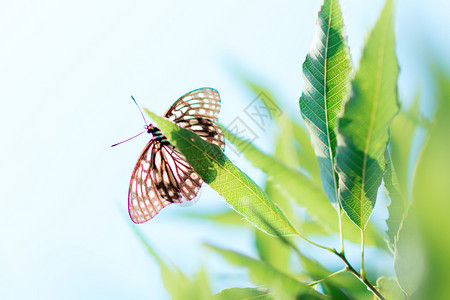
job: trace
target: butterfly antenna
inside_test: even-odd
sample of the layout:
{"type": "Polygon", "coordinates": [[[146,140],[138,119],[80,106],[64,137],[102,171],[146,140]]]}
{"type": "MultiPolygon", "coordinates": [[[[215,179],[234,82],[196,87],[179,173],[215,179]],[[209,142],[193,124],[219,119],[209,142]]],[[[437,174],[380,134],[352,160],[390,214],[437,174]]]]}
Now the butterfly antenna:
{"type": "Polygon", "coordinates": [[[137,137],[143,133],[147,131],[142,131],[142,132],[132,137],[127,139],[127,140],[122,141],[111,146],[112,147],[113,147],[128,141],[132,139],[137,137]]]}
{"type": "Polygon", "coordinates": [[[141,109],[140,108],[140,107],[137,103],[137,102],[131,94],[131,97],[134,102],[138,108],[141,114],[141,117],[142,115],[144,121],[147,126],[149,124],[147,123],[144,115],[141,109]]]}

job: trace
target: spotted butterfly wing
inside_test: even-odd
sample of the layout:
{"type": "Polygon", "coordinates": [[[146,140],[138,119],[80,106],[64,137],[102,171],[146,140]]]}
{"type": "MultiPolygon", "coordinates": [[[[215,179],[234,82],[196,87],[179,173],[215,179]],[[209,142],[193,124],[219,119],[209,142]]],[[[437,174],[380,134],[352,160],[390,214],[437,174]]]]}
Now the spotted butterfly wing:
{"type": "MultiPolygon", "coordinates": [[[[143,151],[134,169],[129,188],[128,201],[129,214],[134,223],[142,223],[147,221],[157,214],[164,207],[172,203],[182,201],[182,196],[187,200],[192,200],[197,194],[203,182],[200,177],[186,161],[185,157],[168,141],[158,128],[150,125],[146,128],[153,136],[143,151]]],[[[191,92],[183,96],[175,102],[164,116],[183,128],[191,130],[199,135],[204,140],[217,145],[224,149],[224,141],[223,132],[214,122],[220,109],[220,97],[215,89],[203,88],[191,92]]]]}
{"type": "Polygon", "coordinates": [[[217,90],[209,88],[202,88],[190,92],[178,99],[165,114],[166,118],[172,121],[182,128],[190,130],[194,132],[206,141],[219,146],[224,151],[224,135],[219,126],[214,123],[218,121],[218,114],[220,110],[220,97],[217,90]]]}

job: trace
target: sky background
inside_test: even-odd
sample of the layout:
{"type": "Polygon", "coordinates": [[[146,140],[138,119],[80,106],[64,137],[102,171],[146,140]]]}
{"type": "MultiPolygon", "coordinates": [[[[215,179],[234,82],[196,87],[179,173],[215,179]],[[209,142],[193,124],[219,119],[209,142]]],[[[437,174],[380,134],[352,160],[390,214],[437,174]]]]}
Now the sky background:
{"type": "MultiPolygon", "coordinates": [[[[225,125],[230,124],[255,99],[235,74],[242,72],[269,88],[283,102],[282,111],[299,119],[298,102],[302,87],[301,65],[310,46],[321,1],[114,1],[12,1],[0,0],[0,97],[2,104],[0,111],[0,299],[168,299],[159,276],[159,268],[145,250],[132,230],[133,225],[127,214],[127,192],[132,169],[149,138],[144,135],[114,148],[109,146],[142,131],[144,123],[130,97],[134,96],[141,105],[161,115],[183,94],[199,87],[214,87],[221,94],[222,106],[219,120],[225,125]]],[[[225,202],[209,187],[204,186],[196,204],[185,208],[172,205],[139,228],[158,251],[188,274],[194,274],[202,265],[207,265],[213,278],[212,288],[216,292],[227,287],[248,285],[245,272],[231,268],[201,246],[204,241],[250,254],[254,253],[251,230],[223,228],[207,222],[183,217],[184,213],[220,211],[227,209],[225,202]]],[[[397,53],[400,65],[400,95],[406,106],[419,89],[424,93],[424,107],[429,106],[426,95],[430,88],[423,58],[424,51],[431,49],[448,64],[450,3],[445,0],[401,0],[396,2],[397,53]]],[[[340,0],[353,61],[357,65],[366,36],[376,20],[384,1],[340,0]]],[[[229,157],[261,185],[265,176],[227,148],[229,157]]],[[[267,151],[272,151],[269,128],[257,131],[256,145],[267,151]]],[[[382,221],[383,211],[374,216],[382,221]]]]}

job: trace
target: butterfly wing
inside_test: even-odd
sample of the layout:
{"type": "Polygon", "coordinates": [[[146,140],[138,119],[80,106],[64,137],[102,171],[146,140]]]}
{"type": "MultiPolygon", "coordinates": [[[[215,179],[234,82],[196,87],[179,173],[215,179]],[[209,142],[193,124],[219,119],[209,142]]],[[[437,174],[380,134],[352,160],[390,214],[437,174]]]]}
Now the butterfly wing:
{"type": "Polygon", "coordinates": [[[185,157],[171,144],[167,141],[160,143],[161,151],[156,153],[154,158],[155,166],[154,178],[154,182],[159,182],[160,185],[157,188],[160,194],[168,198],[173,202],[181,202],[181,195],[185,197],[188,201],[192,199],[197,195],[203,181],[200,177],[186,161],[185,157]]]}
{"type": "Polygon", "coordinates": [[[128,206],[129,214],[134,223],[142,223],[148,221],[158,213],[163,208],[172,203],[177,202],[181,202],[181,194],[189,201],[196,196],[203,181],[193,170],[191,166],[187,163],[183,155],[179,152],[167,140],[163,141],[152,139],[147,145],[140,157],[134,169],[130,183],[128,197],[128,206]]]}
{"type": "MultiPolygon", "coordinates": [[[[166,139],[160,132],[153,134],[154,138],[149,142],[140,157],[134,169],[129,187],[128,202],[129,214],[134,223],[143,223],[155,216],[163,207],[175,202],[181,202],[181,195],[189,201],[197,195],[203,181],[200,177],[186,161],[185,157],[171,144],[166,139]]],[[[188,93],[177,100],[166,113],[165,117],[183,128],[193,131],[203,139],[224,149],[224,135],[220,127],[215,124],[220,108],[220,98],[218,93],[215,89],[207,88],[202,88],[188,93]]]]}
{"type": "Polygon", "coordinates": [[[218,120],[218,114],[220,110],[220,97],[217,91],[211,88],[202,88],[190,92],[179,98],[169,109],[164,116],[182,128],[190,130],[194,132],[207,142],[217,145],[224,151],[224,135],[219,126],[214,123],[218,120]]]}

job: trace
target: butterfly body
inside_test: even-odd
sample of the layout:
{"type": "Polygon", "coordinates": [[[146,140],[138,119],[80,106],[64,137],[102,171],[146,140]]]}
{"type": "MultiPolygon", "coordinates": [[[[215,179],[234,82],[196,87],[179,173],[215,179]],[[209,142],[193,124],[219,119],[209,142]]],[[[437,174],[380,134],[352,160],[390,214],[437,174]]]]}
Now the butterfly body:
{"type": "Polygon", "coordinates": [[[150,125],[146,125],[145,127],[148,133],[152,135],[152,140],[155,140],[155,142],[159,142],[165,144],[169,143],[167,139],[162,133],[160,129],[155,126],[151,124],[150,125]]]}
{"type": "MultiPolygon", "coordinates": [[[[203,182],[201,178],[187,162],[184,156],[172,145],[158,128],[151,124],[146,126],[147,133],[151,134],[152,138],[142,152],[134,169],[130,183],[128,197],[128,206],[130,217],[134,223],[142,223],[151,219],[163,208],[172,203],[181,203],[182,199],[191,200],[196,196],[203,182]]],[[[217,119],[217,115],[220,109],[220,97],[216,90],[208,88],[202,88],[186,94],[176,101],[164,116],[182,128],[193,131],[203,139],[224,149],[224,135],[220,128],[214,123],[217,119]]]]}

